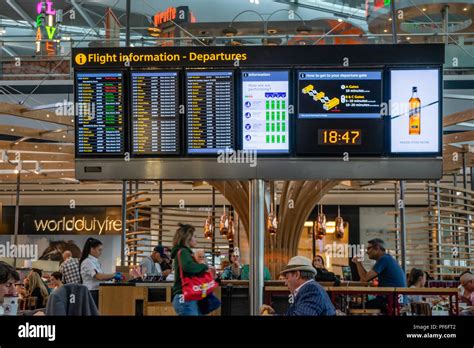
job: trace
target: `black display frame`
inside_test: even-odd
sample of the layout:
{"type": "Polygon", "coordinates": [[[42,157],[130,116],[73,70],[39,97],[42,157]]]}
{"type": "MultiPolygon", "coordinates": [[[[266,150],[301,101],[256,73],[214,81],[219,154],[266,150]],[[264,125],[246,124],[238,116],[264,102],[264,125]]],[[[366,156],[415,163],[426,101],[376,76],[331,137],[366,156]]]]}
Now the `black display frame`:
{"type": "Polygon", "coordinates": [[[443,142],[443,130],[442,132],[443,118],[443,66],[431,64],[424,65],[406,64],[399,64],[395,65],[387,65],[386,67],[389,78],[389,82],[386,86],[387,90],[387,102],[391,100],[391,71],[402,70],[438,70],[438,100],[439,104],[438,111],[438,152],[392,152],[391,145],[391,128],[392,124],[391,119],[391,112],[387,117],[387,124],[385,128],[388,135],[388,141],[386,145],[387,156],[395,158],[407,158],[436,157],[442,156],[443,142]]]}
{"type": "Polygon", "coordinates": [[[183,76],[182,69],[177,69],[163,68],[159,69],[153,68],[145,69],[142,68],[138,69],[130,69],[129,74],[129,88],[130,92],[128,95],[129,107],[128,111],[129,115],[128,120],[128,136],[130,140],[128,150],[131,158],[177,158],[181,157],[183,150],[183,115],[179,110],[184,102],[183,100],[184,96],[182,92],[183,83],[182,74],[183,76]],[[133,114],[132,105],[133,107],[132,74],[135,72],[146,72],[150,73],[172,72],[177,73],[178,93],[178,114],[177,118],[178,122],[178,134],[180,137],[177,142],[178,146],[178,151],[174,153],[146,154],[134,153],[133,148],[133,114]]]}
{"type": "Polygon", "coordinates": [[[332,157],[341,157],[346,155],[358,157],[365,157],[382,158],[387,156],[385,128],[386,128],[384,117],[380,113],[380,117],[368,118],[359,118],[355,117],[347,118],[303,118],[299,117],[299,105],[300,100],[299,85],[299,74],[302,72],[326,71],[369,72],[381,72],[380,83],[381,103],[385,103],[387,95],[385,90],[386,82],[385,65],[376,65],[372,66],[360,65],[345,66],[335,65],[327,66],[329,65],[319,66],[315,65],[313,66],[300,66],[294,68],[294,92],[295,96],[294,137],[295,141],[294,146],[294,153],[296,158],[301,157],[305,158],[310,157],[319,157],[323,158],[332,157]],[[380,132],[375,134],[381,137],[378,139],[374,139],[373,143],[378,144],[379,147],[373,151],[361,150],[365,144],[356,147],[353,145],[320,145],[316,144],[318,150],[310,153],[304,152],[299,148],[297,139],[299,128],[303,123],[320,123],[323,127],[317,127],[314,137],[314,141],[317,142],[317,131],[320,129],[359,129],[363,130],[377,127],[381,128],[380,130],[374,129],[380,132]],[[348,128],[347,123],[356,125],[348,128]],[[335,125],[331,127],[326,127],[330,123],[335,125]],[[376,123],[376,126],[372,126],[371,123],[376,123]]]}
{"type": "Polygon", "coordinates": [[[183,156],[189,158],[211,158],[219,156],[219,151],[225,151],[225,149],[218,149],[214,152],[203,153],[199,152],[190,153],[189,150],[188,117],[189,113],[188,106],[187,83],[188,82],[187,73],[190,72],[231,72],[232,76],[231,80],[232,82],[233,104],[232,111],[233,109],[232,128],[232,148],[228,150],[236,151],[237,144],[236,142],[237,138],[236,125],[237,108],[236,104],[236,77],[238,69],[234,68],[218,68],[214,69],[210,68],[203,68],[199,69],[193,68],[185,68],[183,71],[183,81],[184,81],[182,90],[183,100],[183,104],[186,111],[183,116],[184,138],[184,145],[182,151],[183,156]]]}
{"type": "Polygon", "coordinates": [[[74,102],[74,118],[75,132],[74,130],[75,138],[75,158],[124,158],[129,151],[130,146],[128,134],[128,129],[129,107],[128,98],[125,92],[129,90],[129,69],[115,69],[107,70],[96,68],[91,68],[87,69],[76,69],[74,72],[74,82],[73,86],[74,102]],[[76,112],[76,105],[78,105],[76,89],[77,87],[77,74],[82,73],[122,73],[122,99],[123,103],[122,107],[123,115],[122,129],[123,145],[123,149],[121,153],[102,153],[86,154],[77,152],[79,148],[77,144],[79,138],[78,134],[79,130],[78,116],[76,112]]]}

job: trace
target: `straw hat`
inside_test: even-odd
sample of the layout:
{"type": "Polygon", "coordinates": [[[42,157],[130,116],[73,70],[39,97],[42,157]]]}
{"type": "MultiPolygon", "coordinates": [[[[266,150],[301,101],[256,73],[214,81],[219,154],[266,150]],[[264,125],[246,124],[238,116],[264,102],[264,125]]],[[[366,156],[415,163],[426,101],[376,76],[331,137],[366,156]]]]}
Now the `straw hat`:
{"type": "Polygon", "coordinates": [[[281,274],[285,274],[283,273],[294,271],[307,271],[312,272],[315,276],[317,273],[316,269],[313,266],[311,260],[305,257],[301,256],[296,256],[290,259],[288,265],[279,273],[281,274]]]}
{"type": "Polygon", "coordinates": [[[469,273],[467,273],[463,275],[460,279],[461,285],[463,286],[467,285],[468,282],[472,280],[474,280],[474,275],[469,273]]]}

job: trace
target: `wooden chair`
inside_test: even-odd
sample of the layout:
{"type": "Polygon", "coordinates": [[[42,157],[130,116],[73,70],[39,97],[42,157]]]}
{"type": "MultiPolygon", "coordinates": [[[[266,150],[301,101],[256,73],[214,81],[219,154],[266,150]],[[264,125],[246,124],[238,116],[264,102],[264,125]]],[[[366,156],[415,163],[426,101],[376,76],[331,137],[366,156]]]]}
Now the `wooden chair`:
{"type": "Polygon", "coordinates": [[[411,311],[412,315],[417,316],[430,316],[432,315],[432,311],[431,307],[429,303],[421,302],[414,302],[412,303],[411,304],[411,311]]]}

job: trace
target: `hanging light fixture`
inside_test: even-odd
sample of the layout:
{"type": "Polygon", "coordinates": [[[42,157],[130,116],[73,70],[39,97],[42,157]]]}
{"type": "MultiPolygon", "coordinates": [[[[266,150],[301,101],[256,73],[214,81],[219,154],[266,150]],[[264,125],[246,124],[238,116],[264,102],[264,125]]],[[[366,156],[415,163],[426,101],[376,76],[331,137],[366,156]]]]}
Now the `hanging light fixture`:
{"type": "Polygon", "coordinates": [[[212,217],[210,211],[204,225],[204,235],[206,239],[211,239],[214,231],[213,230],[213,222],[212,217]]]}
{"type": "Polygon", "coordinates": [[[340,207],[338,204],[338,215],[335,220],[335,228],[336,238],[341,239],[344,237],[344,223],[343,219],[340,215],[340,207]]]}
{"type": "Polygon", "coordinates": [[[219,230],[221,235],[227,235],[227,234],[229,231],[229,218],[227,214],[226,213],[226,208],[224,204],[224,212],[222,216],[220,217],[219,230]]]}
{"type": "Polygon", "coordinates": [[[228,220],[228,226],[227,233],[226,235],[229,242],[233,241],[234,233],[234,224],[233,219],[231,216],[228,220]]]}
{"type": "Polygon", "coordinates": [[[267,218],[267,222],[266,226],[268,232],[271,236],[276,234],[277,232],[278,224],[277,215],[275,211],[276,200],[275,197],[275,182],[270,182],[270,211],[267,218]]]}
{"type": "Polygon", "coordinates": [[[327,230],[326,221],[326,217],[324,213],[323,212],[323,208],[321,204],[318,208],[319,212],[317,218],[315,222],[315,226],[316,238],[319,239],[323,239],[326,234],[326,228],[327,230]]]}

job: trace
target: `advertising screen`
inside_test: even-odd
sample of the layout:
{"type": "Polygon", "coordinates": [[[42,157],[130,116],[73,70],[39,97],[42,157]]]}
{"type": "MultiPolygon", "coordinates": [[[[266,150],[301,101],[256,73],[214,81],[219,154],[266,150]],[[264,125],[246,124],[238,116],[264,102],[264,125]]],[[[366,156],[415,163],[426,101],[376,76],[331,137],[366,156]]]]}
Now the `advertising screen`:
{"type": "Polygon", "coordinates": [[[440,144],[440,125],[439,78],[440,74],[438,69],[393,69],[390,73],[391,78],[390,87],[390,94],[391,96],[389,106],[390,115],[391,153],[435,153],[439,152],[440,144]]]}

